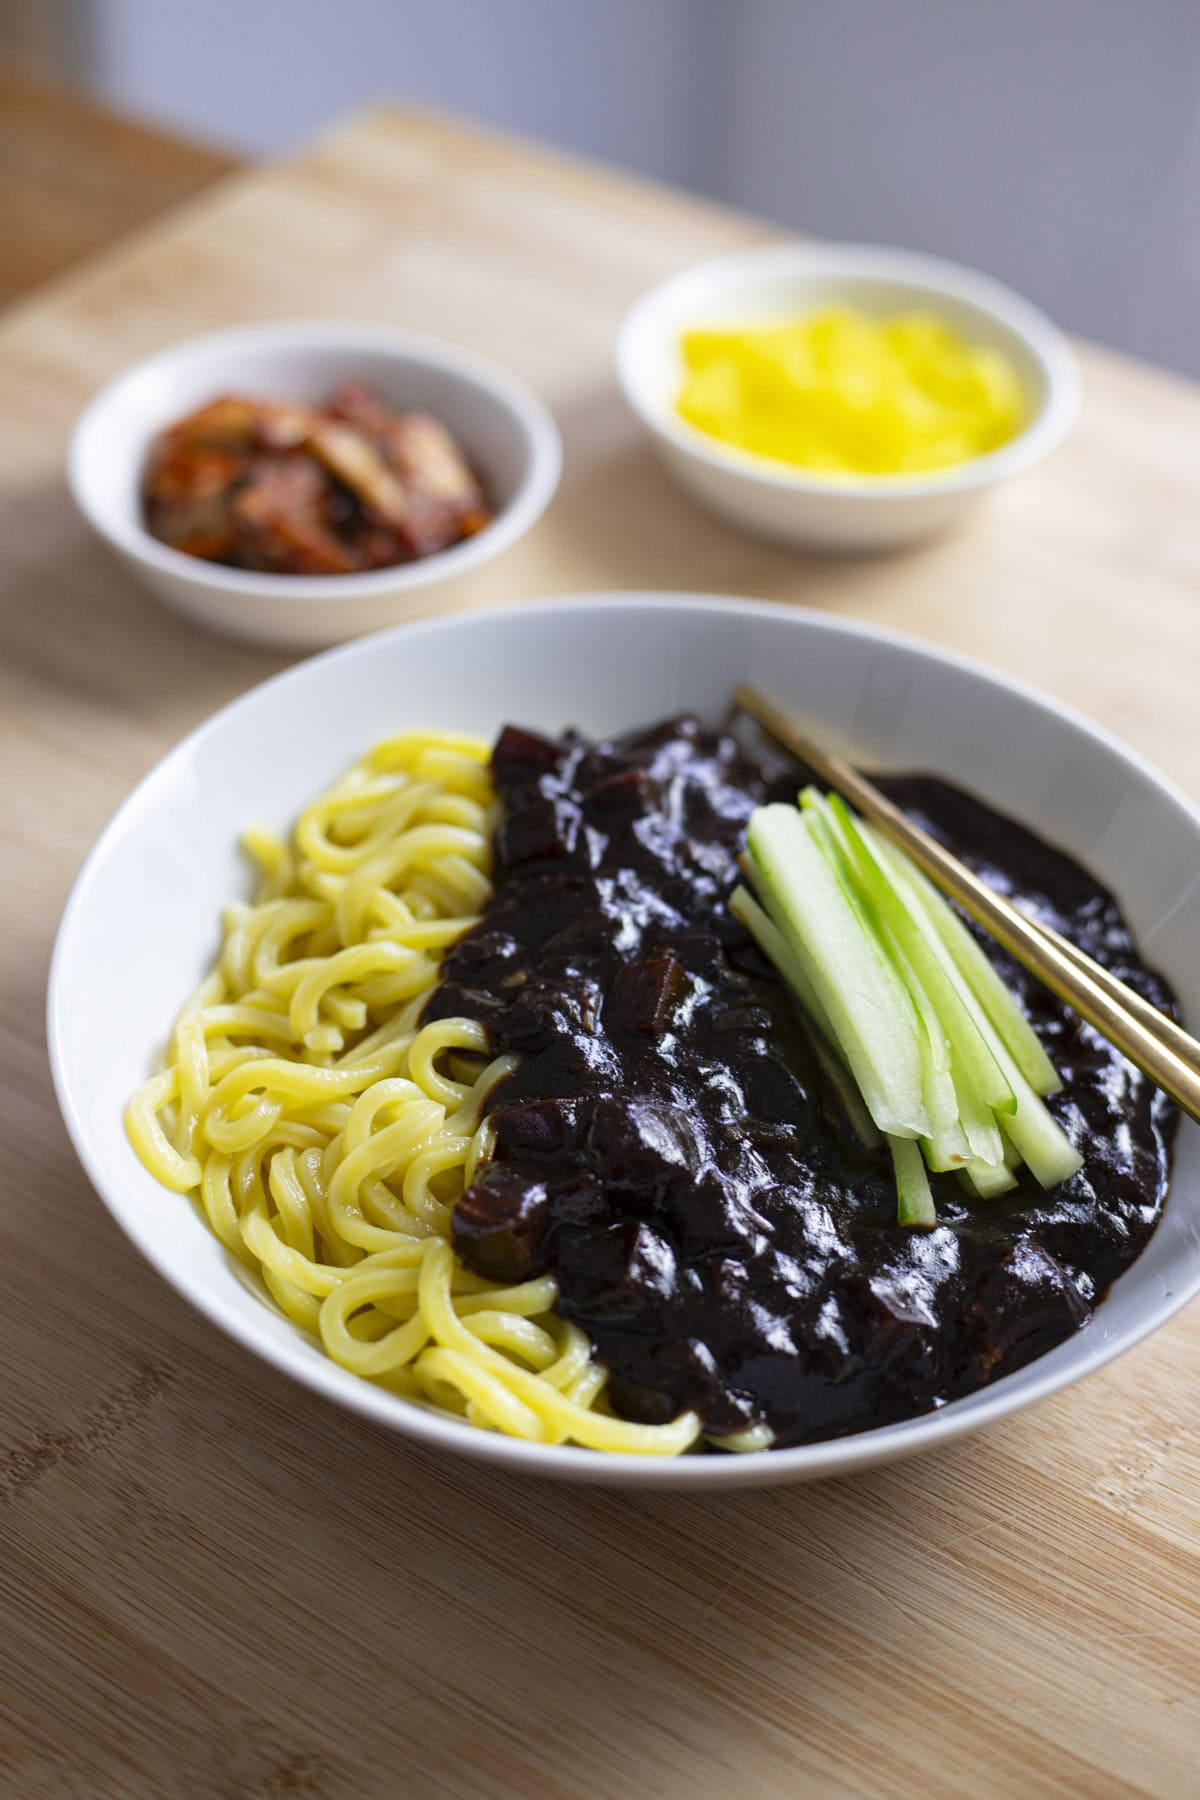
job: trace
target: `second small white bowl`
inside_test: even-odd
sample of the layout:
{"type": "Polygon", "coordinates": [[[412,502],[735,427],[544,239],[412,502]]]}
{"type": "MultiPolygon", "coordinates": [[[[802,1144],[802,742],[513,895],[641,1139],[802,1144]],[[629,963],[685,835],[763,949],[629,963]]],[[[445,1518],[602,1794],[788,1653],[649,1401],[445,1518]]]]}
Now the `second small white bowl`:
{"type": "Polygon", "coordinates": [[[561,438],[550,412],[529,387],[506,372],[448,344],[383,327],[333,321],[285,321],[236,328],[183,341],[131,367],[98,392],[76,425],[68,457],[68,484],[84,518],[161,601],[196,622],[230,636],[293,647],[321,647],[430,611],[432,589],[499,554],[534,525],[555,492],[561,468],[561,438]],[[445,423],[485,483],[495,515],[491,523],[473,537],[427,558],[369,572],[325,576],[261,573],[206,561],[183,553],[153,538],[143,522],[140,476],[154,433],[222,393],[319,404],[346,381],[362,381],[396,409],[427,411],[445,423]]]}
{"type": "Polygon", "coordinates": [[[798,243],[780,245],[708,262],[686,270],[642,296],[625,316],[616,347],[617,372],[626,399],[648,429],[668,467],[704,506],[749,531],[782,543],[833,550],[879,549],[926,537],[960,522],[990,489],[1044,457],[1068,433],[1079,408],[1077,360],[1064,336],[1040,310],[992,279],[954,263],[904,251],[855,245],[798,243]],[[1029,422],[1015,438],[987,455],[922,476],[824,477],[727,446],[684,421],[675,404],[683,374],[681,335],[690,328],[789,317],[829,304],[846,304],[877,315],[920,307],[945,319],[970,341],[999,348],[1011,358],[1031,399],[1029,422]]]}

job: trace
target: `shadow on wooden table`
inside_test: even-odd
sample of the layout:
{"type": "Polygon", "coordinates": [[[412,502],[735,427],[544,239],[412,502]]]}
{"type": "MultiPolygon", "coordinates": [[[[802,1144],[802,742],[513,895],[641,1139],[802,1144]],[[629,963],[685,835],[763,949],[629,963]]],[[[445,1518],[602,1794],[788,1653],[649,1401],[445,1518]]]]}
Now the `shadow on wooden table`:
{"type": "Polygon", "coordinates": [[[555,566],[579,566],[582,585],[730,593],[792,601],[829,610],[860,610],[930,551],[923,545],[875,555],[822,554],[769,544],[711,516],[679,486],[643,435],[631,437],[628,412],[620,396],[606,387],[556,409],[568,449],[562,488],[540,530],[552,541],[555,566]],[[569,447],[578,440],[587,441],[590,453],[577,475],[569,447]]]}

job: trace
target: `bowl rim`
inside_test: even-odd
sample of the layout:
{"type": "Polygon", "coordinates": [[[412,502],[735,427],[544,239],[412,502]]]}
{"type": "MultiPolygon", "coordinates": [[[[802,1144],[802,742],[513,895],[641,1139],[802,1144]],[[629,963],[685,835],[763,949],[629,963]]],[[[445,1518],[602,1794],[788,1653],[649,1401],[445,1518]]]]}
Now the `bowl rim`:
{"type": "MultiPolygon", "coordinates": [[[[89,1134],[69,1078],[66,1027],[69,1005],[63,975],[69,937],[108,847],[156,786],[170,781],[177,766],[233,716],[253,708],[263,694],[307,678],[308,669],[377,652],[383,642],[466,629],[477,615],[457,613],[417,620],[344,643],[291,665],[232,699],[179,740],[132,788],[92,846],[72,886],[57,931],[49,972],[46,1019],[49,1060],[60,1111],[84,1171],[119,1228],[171,1287],[213,1325],[281,1373],[364,1418],[434,1449],[464,1454],[509,1471],[608,1485],[700,1491],[798,1482],[885,1463],[949,1442],[1045,1399],[1123,1354],[1172,1318],[1200,1289],[1200,1262],[1189,1279],[1180,1280],[1117,1339],[1102,1339],[1084,1368],[1053,1366],[1053,1353],[936,1411],[848,1436],[756,1455],[659,1458],[532,1443],[486,1431],[421,1407],[346,1371],[327,1357],[300,1358],[287,1338],[280,1344],[258,1333],[252,1313],[189,1286],[186,1268],[162,1250],[156,1233],[126,1209],[120,1183],[92,1151],[89,1134]]],[[[648,608],[794,621],[799,629],[885,644],[912,652],[1035,703],[1126,762],[1200,826],[1200,807],[1144,757],[1110,731],[1035,685],[992,669],[977,659],[902,631],[782,602],[669,590],[597,591],[498,604],[487,613],[503,620],[546,610],[556,613],[635,612],[648,608]]]]}
{"type": "Polygon", "coordinates": [[[646,428],[678,451],[718,472],[744,477],[773,490],[836,501],[899,502],[974,492],[1027,468],[1057,447],[1075,423],[1082,403],[1079,363],[1067,337],[1039,307],[993,277],[953,260],[884,245],[792,239],[694,263],[641,294],[624,314],[615,343],[617,379],[628,404],[646,428]],[[720,442],[679,416],[670,405],[651,394],[637,372],[637,348],[648,337],[664,335],[659,315],[691,288],[728,292],[744,282],[749,289],[762,277],[829,273],[852,280],[909,286],[915,294],[961,300],[988,314],[1000,327],[1019,340],[1039,370],[1041,391],[1037,408],[1017,435],[995,449],[940,471],[921,474],[817,474],[720,442]]]}
{"type": "Polygon", "coordinates": [[[233,326],[180,339],[121,369],[91,396],[72,428],[66,459],[67,484],[78,511],[97,534],[118,552],[198,589],[301,603],[359,599],[417,589],[466,571],[506,549],[536,523],[557,490],[562,468],[562,439],[551,411],[530,384],[500,365],[434,336],[376,323],[314,318],[267,321],[233,326]],[[240,569],[194,557],[158,541],[142,524],[117,517],[97,501],[86,471],[88,445],[133,384],[162,370],[217,361],[227,353],[290,348],[368,350],[390,354],[398,361],[437,370],[459,385],[487,393],[509,413],[524,437],[528,463],[512,498],[487,526],[473,536],[428,557],[375,570],[336,575],[291,575],[240,569]]]}

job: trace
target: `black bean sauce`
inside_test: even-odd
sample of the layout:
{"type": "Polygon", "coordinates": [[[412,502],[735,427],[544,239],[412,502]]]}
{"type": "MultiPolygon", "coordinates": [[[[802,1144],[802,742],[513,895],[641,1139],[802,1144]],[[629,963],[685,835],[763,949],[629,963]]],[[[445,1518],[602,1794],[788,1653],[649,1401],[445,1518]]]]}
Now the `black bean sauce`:
{"type": "MultiPolygon", "coordinates": [[[[970,1203],[952,1177],[933,1177],[939,1224],[926,1232],[896,1226],[894,1182],[887,1153],[861,1150],[774,975],[726,907],[751,810],[766,799],[795,798],[797,773],[770,767],[686,717],[606,744],[505,729],[491,764],[504,814],[495,840],[496,894],[481,924],[453,950],[426,1016],[465,1015],[485,1023],[493,1048],[522,1058],[491,1098],[497,1156],[454,1209],[454,1244],[470,1268],[505,1282],[554,1271],[561,1313],[583,1327],[610,1373],[609,1398],[624,1416],[653,1423],[692,1407],[715,1438],[767,1421],[780,1445],[845,1434],[918,1414],[1016,1369],[1075,1331],[1148,1240],[1164,1200],[1175,1111],[1148,1081],[986,939],[983,946],[1022,1000],[1065,1083],[1050,1105],[1086,1158],[1082,1171],[1048,1195],[1027,1180],[1003,1200],[970,1203]]],[[[1014,895],[1158,1005],[1173,1003],[1164,982],[1141,964],[1115,902],[1079,865],[965,793],[931,777],[894,777],[882,784],[905,809],[1001,891],[1014,895]]]]}

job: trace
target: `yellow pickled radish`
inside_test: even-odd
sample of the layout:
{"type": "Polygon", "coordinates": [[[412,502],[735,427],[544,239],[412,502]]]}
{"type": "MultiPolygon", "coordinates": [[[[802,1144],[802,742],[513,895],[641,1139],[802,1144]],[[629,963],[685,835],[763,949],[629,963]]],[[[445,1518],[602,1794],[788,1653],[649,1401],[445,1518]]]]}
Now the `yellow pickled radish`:
{"type": "Polygon", "coordinates": [[[906,475],[955,466],[999,447],[1024,428],[1030,405],[1014,362],[997,347],[969,342],[944,319],[921,310],[877,318],[848,307],[827,307],[800,317],[725,328],[708,326],[684,332],[681,343],[685,375],[675,404],[681,417],[702,432],[733,447],[778,462],[831,475],[906,475]]]}

